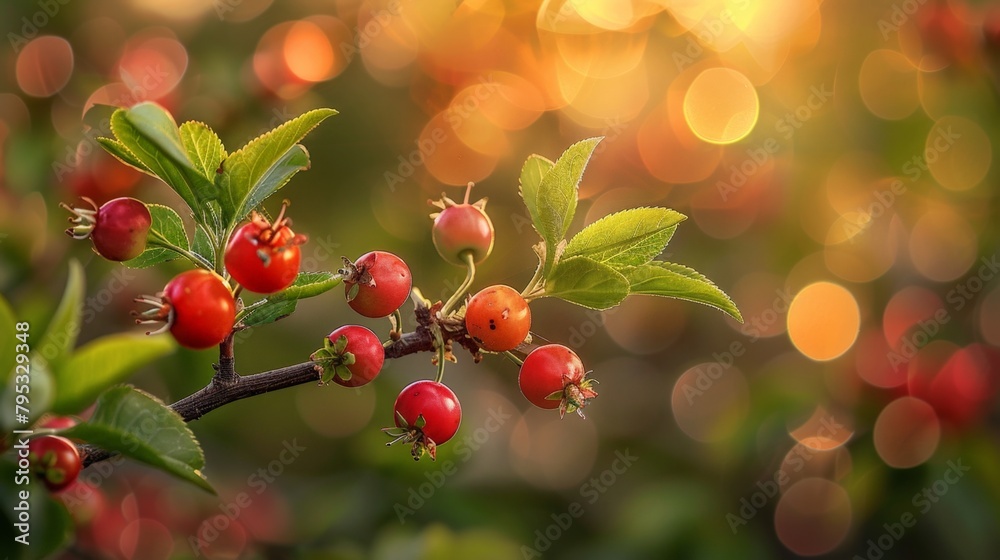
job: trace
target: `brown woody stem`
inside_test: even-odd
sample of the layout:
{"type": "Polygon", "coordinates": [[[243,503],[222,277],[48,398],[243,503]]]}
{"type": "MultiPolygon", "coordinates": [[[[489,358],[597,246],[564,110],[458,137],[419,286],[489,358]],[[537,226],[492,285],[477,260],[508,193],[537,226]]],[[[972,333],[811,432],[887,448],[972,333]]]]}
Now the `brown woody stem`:
{"type": "MultiPolygon", "coordinates": [[[[234,369],[233,340],[231,335],[220,347],[220,361],[216,367],[216,373],[209,385],[169,406],[187,422],[196,420],[214,409],[239,400],[311,382],[319,383],[321,375],[315,364],[310,361],[251,375],[240,376],[234,369]]],[[[392,359],[419,352],[435,350],[434,337],[424,321],[432,320],[424,307],[424,313],[417,313],[421,325],[414,332],[406,333],[385,348],[385,358],[392,359]]],[[[79,445],[84,467],[111,458],[117,454],[87,444],[79,445]]],[[[464,331],[444,329],[445,337],[452,338],[464,337],[464,331]]]]}

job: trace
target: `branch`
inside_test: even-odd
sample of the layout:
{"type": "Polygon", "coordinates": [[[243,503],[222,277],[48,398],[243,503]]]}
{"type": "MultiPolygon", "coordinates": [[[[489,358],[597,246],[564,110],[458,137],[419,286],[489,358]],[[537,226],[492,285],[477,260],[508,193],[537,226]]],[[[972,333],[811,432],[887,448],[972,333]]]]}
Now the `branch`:
{"type": "MultiPolygon", "coordinates": [[[[319,382],[321,378],[320,371],[313,362],[305,362],[251,375],[242,376],[236,373],[232,349],[232,336],[220,345],[220,363],[215,367],[216,373],[209,385],[169,406],[187,422],[196,420],[214,409],[236,401],[274,391],[311,382],[319,382]]],[[[414,332],[406,333],[385,347],[385,358],[392,359],[415,353],[434,350],[434,339],[431,329],[427,326],[431,321],[431,314],[426,308],[418,309],[417,318],[421,324],[414,332]]],[[[113,453],[88,444],[79,445],[84,467],[114,457],[113,453]]],[[[441,322],[441,330],[447,340],[459,340],[465,338],[464,327],[459,329],[450,323],[441,322]]]]}

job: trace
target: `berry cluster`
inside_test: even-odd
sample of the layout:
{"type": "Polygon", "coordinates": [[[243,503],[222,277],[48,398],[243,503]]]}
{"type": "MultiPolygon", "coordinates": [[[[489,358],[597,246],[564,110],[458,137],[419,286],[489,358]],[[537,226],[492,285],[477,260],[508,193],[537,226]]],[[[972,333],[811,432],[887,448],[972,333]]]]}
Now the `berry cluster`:
{"type": "MultiPolygon", "coordinates": [[[[522,362],[513,352],[530,344],[531,311],[524,296],[508,285],[487,286],[459,306],[474,277],[475,267],[492,253],[495,235],[493,225],[485,211],[486,199],[469,204],[470,183],[461,204],[445,196],[430,203],[441,210],[433,214],[432,238],[439,255],[449,263],[468,267],[467,281],[446,304],[421,303],[435,310],[423,326],[433,333],[437,379],[416,381],[403,389],[393,407],[394,426],[384,429],[394,440],[412,444],[413,457],[418,459],[426,452],[434,459],[437,446],[453,438],[461,422],[461,406],[454,392],[442,383],[444,362],[454,359],[450,347],[457,336],[478,362],[483,352],[503,353],[518,362],[522,362]],[[441,324],[459,324],[459,334],[442,335],[441,324]]],[[[239,297],[241,290],[267,295],[285,290],[296,280],[301,260],[300,246],[308,239],[292,230],[285,202],[274,221],[255,211],[229,237],[222,260],[223,271],[198,268],[182,272],[168,282],[160,294],[135,299],[151,308],[134,313],[138,324],[163,324],[157,332],[169,332],[182,347],[199,350],[221,345],[237,329],[237,313],[243,306],[239,297]]],[[[419,290],[413,290],[410,269],[400,257],[385,251],[370,251],[354,261],[345,258],[340,274],[347,303],[356,313],[369,318],[392,318],[391,339],[399,339],[400,309],[413,292],[415,301],[420,299],[419,290]]],[[[76,239],[91,239],[95,252],[109,260],[124,261],[138,257],[146,248],[152,221],[148,206],[133,198],[118,198],[97,209],[87,198],[88,207],[70,208],[73,227],[66,232],[76,239]]],[[[559,408],[561,414],[580,410],[595,395],[578,356],[565,346],[547,345],[532,350],[523,360],[518,384],[530,402],[542,408],[559,408]]],[[[376,378],[385,362],[384,344],[374,332],[360,325],[344,325],[332,331],[310,358],[321,372],[322,380],[350,388],[365,385],[376,378]]],[[[54,435],[39,439],[39,463],[46,481],[54,490],[71,482],[79,468],[73,469],[69,456],[77,451],[69,441],[54,435]]]]}
{"type": "MultiPolygon", "coordinates": [[[[533,334],[530,301],[548,296],[594,310],[611,309],[632,295],[680,298],[712,306],[742,320],[733,301],[708,279],[684,265],[658,260],[684,215],[665,207],[630,208],[598,219],[571,236],[582,175],[601,138],[587,138],[569,146],[555,162],[535,153],[526,158],[517,189],[540,241],[531,247],[539,261],[532,277],[521,291],[502,283],[475,290],[476,268],[493,252],[495,233],[484,199],[470,203],[471,182],[459,203],[443,194],[433,205],[431,239],[442,259],[467,271],[463,282],[444,302],[425,299],[403,258],[377,249],[345,262],[339,271],[302,271],[301,248],[307,237],[293,231],[286,200],[273,220],[265,210],[266,203],[298,172],[309,168],[309,154],[299,142],[336,110],[315,108],[228,152],[217,134],[202,122],[177,123],[163,107],[146,101],[111,113],[113,138],[100,138],[102,147],[127,166],[158,179],[170,187],[183,203],[176,208],[120,197],[99,206],[89,199],[71,211],[69,236],[90,240],[97,254],[136,269],[176,260],[190,264],[154,295],[141,295],[135,301],[149,307],[132,312],[138,324],[156,324],[181,346],[195,350],[219,347],[219,360],[211,384],[170,405],[130,386],[59,383],[53,412],[76,413],[97,398],[91,417],[78,427],[44,428],[33,441],[33,469],[54,491],[71,483],[81,465],[103,460],[117,453],[141,460],[206,489],[212,488],[202,473],[205,463],[197,439],[182,425],[218,407],[248,397],[309,382],[357,388],[375,380],[387,359],[428,351],[437,373],[404,387],[394,402],[391,425],[383,429],[393,441],[410,443],[413,457],[436,456],[437,447],[453,438],[461,423],[462,407],[456,394],[444,382],[445,365],[463,348],[476,364],[489,355],[501,356],[519,365],[518,387],[533,406],[579,414],[597,394],[580,358],[570,349],[533,334]],[[289,317],[300,300],[323,294],[342,283],[347,306],[363,317],[390,320],[386,338],[359,324],[335,327],[305,362],[247,376],[235,372],[234,334],[289,317]],[[148,413],[170,433],[140,452],[125,442],[137,436],[130,414],[148,413]],[[415,330],[403,333],[401,306],[412,300],[415,330]]],[[[148,362],[170,349],[168,345],[144,339],[142,344],[120,339],[115,344],[148,345],[148,362]]],[[[66,290],[65,305],[76,305],[78,290],[66,290]]],[[[82,282],[80,271],[71,267],[70,286],[82,282]]],[[[57,368],[59,380],[77,372],[57,368]]],[[[111,377],[119,381],[127,372],[124,366],[111,377]]]]}
{"type": "MultiPolygon", "coordinates": [[[[482,289],[456,310],[452,311],[471,284],[475,269],[492,251],[495,235],[493,225],[485,210],[485,199],[472,204],[467,201],[473,184],[468,184],[464,202],[460,204],[445,196],[432,203],[442,210],[433,214],[432,238],[439,255],[449,263],[468,267],[469,277],[448,303],[429,306],[435,311],[423,327],[437,330],[435,344],[438,377],[434,380],[420,380],[405,387],[398,396],[393,407],[394,426],[382,429],[394,438],[388,445],[398,442],[412,443],[412,456],[418,460],[425,452],[434,459],[437,445],[447,442],[455,435],[461,422],[461,405],[455,393],[442,382],[444,364],[450,354],[450,341],[445,341],[440,329],[442,324],[458,321],[464,331],[463,345],[471,350],[478,361],[482,352],[503,353],[521,363],[513,351],[530,343],[531,312],[525,297],[507,285],[494,285],[482,289]]],[[[546,409],[559,408],[561,414],[576,411],[582,416],[582,407],[597,394],[591,389],[579,357],[567,347],[553,344],[536,348],[523,360],[519,380],[521,391],[532,404],[546,409]]],[[[399,308],[411,293],[412,283],[409,267],[397,256],[383,251],[372,251],[353,262],[346,260],[342,270],[348,304],[360,315],[371,318],[392,316],[395,327],[399,308]]],[[[370,382],[377,376],[384,362],[383,344],[373,332],[363,326],[347,325],[332,331],[311,358],[323,372],[323,380],[350,387],[357,387],[370,382]]],[[[398,339],[399,333],[394,331],[389,336],[398,339]]],[[[422,299],[416,290],[414,300],[422,299]]]]}

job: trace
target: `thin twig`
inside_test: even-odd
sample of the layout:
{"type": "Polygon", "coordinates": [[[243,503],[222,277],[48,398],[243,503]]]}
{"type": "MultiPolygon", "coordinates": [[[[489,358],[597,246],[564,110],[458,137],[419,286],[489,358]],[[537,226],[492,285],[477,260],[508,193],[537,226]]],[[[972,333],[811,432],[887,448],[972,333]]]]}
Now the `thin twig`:
{"type": "MultiPolygon", "coordinates": [[[[321,376],[315,364],[309,361],[251,375],[238,375],[233,368],[232,337],[220,345],[220,363],[216,367],[216,374],[210,384],[198,391],[170,405],[171,409],[178,413],[185,422],[196,420],[215,409],[239,400],[311,382],[319,383],[321,376]]],[[[386,359],[394,359],[414,353],[434,350],[434,340],[430,330],[421,325],[416,331],[404,334],[384,349],[386,359]]],[[[84,443],[79,448],[85,467],[111,458],[117,454],[84,443]]],[[[465,332],[445,331],[445,336],[451,338],[465,337],[465,332]]]]}

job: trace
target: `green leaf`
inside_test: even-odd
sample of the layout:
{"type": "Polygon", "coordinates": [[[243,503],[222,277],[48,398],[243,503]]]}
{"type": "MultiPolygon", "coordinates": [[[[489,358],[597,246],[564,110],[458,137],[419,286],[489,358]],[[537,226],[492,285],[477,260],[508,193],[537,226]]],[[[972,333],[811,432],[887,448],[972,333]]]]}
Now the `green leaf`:
{"type": "Polygon", "coordinates": [[[195,169],[213,182],[221,163],[227,156],[223,143],[212,129],[203,123],[195,121],[190,121],[182,124],[179,128],[180,139],[189,159],[194,165],[195,169]]]}
{"type": "Polygon", "coordinates": [[[112,105],[99,103],[89,105],[82,118],[82,124],[90,129],[103,130],[107,130],[110,125],[110,119],[113,115],[120,107],[112,105]]]}
{"type": "Polygon", "coordinates": [[[310,155],[303,145],[296,144],[282,155],[261,177],[250,193],[244,204],[244,209],[240,211],[243,215],[237,221],[241,220],[254,208],[258,206],[266,199],[282,188],[297,172],[310,168],[310,155]]]}
{"type": "Polygon", "coordinates": [[[569,258],[575,256],[584,256],[618,269],[628,266],[635,266],[648,263],[662,252],[676,229],[677,224],[686,219],[684,215],[669,209],[661,208],[634,208],[606,216],[586,227],[570,240],[561,258],[569,258]]]}
{"type": "Polygon", "coordinates": [[[192,252],[204,258],[208,263],[215,263],[216,251],[214,244],[201,224],[196,227],[191,248],[192,252]]]}
{"type": "Polygon", "coordinates": [[[189,250],[188,241],[183,222],[178,214],[172,208],[157,204],[147,204],[151,217],[151,224],[147,239],[147,247],[140,255],[123,263],[126,267],[135,268],[145,268],[177,258],[184,255],[165,245],[170,245],[185,250],[189,250]]]}
{"type": "Polygon", "coordinates": [[[554,163],[541,155],[533,154],[527,158],[521,171],[519,192],[526,206],[533,225],[540,235],[542,234],[537,225],[540,221],[537,206],[537,195],[542,179],[553,167],[554,163]]]}
{"type": "Polygon", "coordinates": [[[244,327],[255,327],[274,322],[290,315],[295,311],[297,304],[297,300],[270,302],[266,300],[262,300],[261,304],[247,310],[240,321],[244,327]]]}
{"type": "Polygon", "coordinates": [[[219,183],[221,189],[220,202],[224,221],[229,227],[243,219],[253,208],[284,185],[295,172],[308,166],[308,153],[301,147],[296,148],[296,144],[325,119],[338,113],[332,109],[317,109],[303,114],[258,137],[225,159],[219,183]]]}
{"type": "Polygon", "coordinates": [[[155,397],[129,386],[118,386],[105,391],[98,399],[95,411],[91,419],[61,433],[65,437],[79,439],[109,451],[117,452],[172,474],[214,494],[214,490],[200,472],[205,466],[204,456],[198,442],[181,417],[155,397]]]}
{"type": "Polygon", "coordinates": [[[111,118],[112,131],[121,144],[151,171],[179,194],[200,221],[204,221],[204,204],[217,197],[218,191],[213,179],[202,174],[189,158],[181,140],[178,128],[171,115],[156,103],[144,102],[130,108],[117,111],[111,118]]]}
{"type": "Polygon", "coordinates": [[[136,369],[169,353],[176,347],[170,337],[129,334],[118,334],[99,338],[79,348],[65,364],[54,372],[57,392],[53,408],[54,412],[62,414],[76,413],[90,405],[101,392],[111,386],[121,382],[136,369]]]}
{"type": "Polygon", "coordinates": [[[97,141],[104,149],[121,162],[149,175],[156,177],[156,175],[117,139],[103,138],[97,138],[97,141]]]}
{"type": "Polygon", "coordinates": [[[305,272],[299,273],[294,282],[287,288],[268,297],[269,302],[285,301],[302,299],[316,296],[326,292],[340,284],[343,278],[338,274],[326,271],[318,272],[305,272]]]}
{"type": "Polygon", "coordinates": [[[82,266],[75,260],[71,260],[69,264],[69,272],[66,286],[61,300],[45,332],[42,336],[37,345],[32,345],[36,358],[44,360],[54,367],[67,357],[74,346],[79,332],[85,292],[85,284],[82,266]]]}
{"type": "MultiPolygon", "coordinates": [[[[13,372],[15,361],[15,346],[22,343],[14,337],[19,334],[16,328],[17,319],[14,314],[6,299],[0,293],[0,340],[7,341],[6,343],[0,345],[0,386],[5,385],[9,376],[13,372]]],[[[29,331],[29,347],[31,346],[30,333],[29,331]]]]}
{"type": "Polygon", "coordinates": [[[546,243],[546,261],[543,274],[547,279],[557,255],[556,247],[564,238],[574,216],[577,204],[578,186],[591,155],[602,138],[598,137],[583,140],[569,147],[542,178],[536,194],[536,203],[537,219],[534,223],[542,238],[546,243]]]}
{"type": "Polygon", "coordinates": [[[248,327],[258,326],[278,320],[294,312],[298,300],[319,295],[339,285],[342,280],[342,276],[326,271],[320,272],[304,272],[299,274],[291,286],[251,305],[237,316],[237,321],[248,327]]]}
{"type": "Polygon", "coordinates": [[[707,278],[694,270],[678,263],[654,262],[628,269],[625,273],[631,285],[631,294],[663,296],[687,300],[711,306],[725,312],[741,323],[743,319],[737,307],[728,296],[707,278]]]}
{"type": "Polygon", "coordinates": [[[591,309],[604,310],[619,304],[629,295],[629,283],[625,276],[608,265],[583,257],[575,257],[561,260],[546,281],[544,295],[558,298],[591,309]]]}

